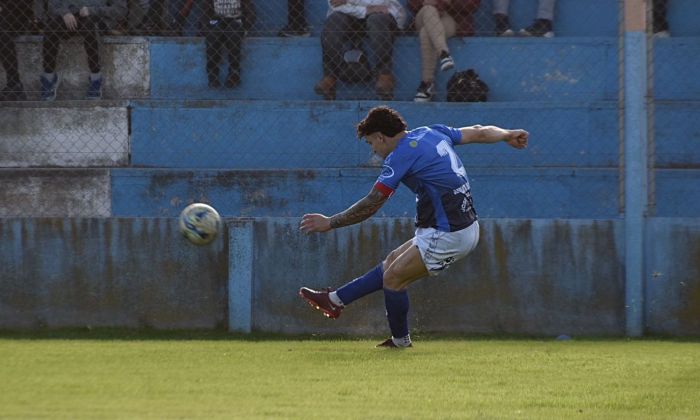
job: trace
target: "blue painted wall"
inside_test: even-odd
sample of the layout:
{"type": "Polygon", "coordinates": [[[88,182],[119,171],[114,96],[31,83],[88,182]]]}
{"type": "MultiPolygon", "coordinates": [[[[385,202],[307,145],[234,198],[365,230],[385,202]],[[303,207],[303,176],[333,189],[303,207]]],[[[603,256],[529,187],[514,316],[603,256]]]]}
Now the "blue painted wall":
{"type": "Polygon", "coordinates": [[[646,309],[645,313],[647,332],[654,334],[677,335],[700,334],[700,218],[654,218],[649,221],[647,236],[647,268],[645,277],[646,299],[646,309]]]}
{"type": "MultiPolygon", "coordinates": [[[[624,330],[624,283],[622,249],[622,224],[616,221],[518,220],[481,220],[481,241],[475,252],[436,278],[424,279],[410,288],[411,306],[410,323],[415,332],[508,333],[549,335],[570,334],[620,335],[624,330]]],[[[413,228],[410,219],[374,219],[362,224],[324,234],[298,235],[296,219],[266,219],[254,221],[253,299],[252,330],[292,333],[326,333],[381,334],[387,331],[383,300],[380,292],[350,305],[339,319],[330,322],[299,300],[295,292],[300,286],[335,287],[361,274],[379,262],[386,254],[412,236],[413,228]],[[286,261],[285,270],[281,271],[268,261],[286,261]]]]}
{"type": "MultiPolygon", "coordinates": [[[[618,35],[619,11],[619,0],[558,0],[556,5],[554,27],[557,36],[614,36],[618,35]]],[[[700,9],[696,0],[674,0],[669,3],[668,18],[672,35],[682,37],[700,35],[700,29],[697,24],[700,19],[700,9]]],[[[286,22],[286,0],[255,0],[258,19],[255,30],[267,34],[275,34],[286,22]]],[[[537,10],[537,0],[512,0],[510,14],[514,28],[519,29],[530,24],[537,10]]],[[[327,10],[327,1],[306,1],[306,19],[312,27],[314,35],[320,33],[327,10]]],[[[493,33],[492,8],[492,0],[483,0],[475,18],[477,23],[476,28],[479,35],[489,36],[493,33]]]]}
{"type": "MultiPolygon", "coordinates": [[[[587,101],[616,100],[618,85],[617,61],[618,45],[615,38],[585,38],[539,39],[535,41],[515,38],[475,38],[450,40],[450,48],[459,69],[475,68],[490,87],[490,101],[587,101]]],[[[231,99],[266,99],[319,100],[312,87],[322,75],[320,42],[318,38],[247,38],[244,43],[241,86],[233,90],[208,88],[205,70],[204,41],[198,38],[151,38],[151,98],[231,99]]],[[[411,100],[420,81],[419,48],[417,38],[411,36],[397,38],[394,51],[394,71],[397,82],[395,92],[397,100],[411,100]]],[[[338,99],[374,99],[373,87],[344,86],[340,84],[338,99]]],[[[446,82],[451,74],[441,73],[437,75],[438,99],[444,100],[446,82]]]]}
{"type": "MultiPolygon", "coordinates": [[[[366,195],[378,176],[378,168],[363,169],[253,170],[247,171],[114,169],[111,174],[112,212],[115,217],[175,217],[186,204],[196,201],[209,202],[225,216],[300,216],[311,211],[332,214],[342,210],[366,195]]],[[[582,169],[568,168],[495,170],[484,168],[468,170],[477,210],[483,217],[550,218],[613,218],[618,216],[617,169],[582,169]]],[[[381,216],[415,216],[415,196],[405,187],[401,187],[380,211],[381,216]]]]}
{"type": "MultiPolygon", "coordinates": [[[[141,167],[261,169],[278,168],[307,168],[352,167],[367,165],[371,151],[365,143],[357,140],[354,126],[377,103],[341,101],[334,102],[230,101],[170,101],[165,102],[134,102],[131,113],[131,165],[141,167]]],[[[518,151],[502,145],[475,145],[456,149],[468,167],[617,167],[619,159],[617,111],[615,104],[606,102],[587,103],[543,104],[507,103],[461,104],[444,103],[426,104],[404,102],[392,104],[406,119],[410,127],[440,123],[459,127],[477,124],[494,124],[506,127],[528,129],[532,135],[528,150],[518,151]]]]}
{"type": "Polygon", "coordinates": [[[226,323],[228,262],[226,230],[208,247],[195,247],[180,236],[176,219],[146,219],[28,218],[18,219],[0,218],[0,329],[18,329],[72,327],[118,327],[171,329],[224,327],[226,323]]]}
{"type": "MultiPolygon", "coordinates": [[[[617,0],[559,0],[555,12],[555,31],[562,36],[613,36],[617,34],[618,11],[617,0]]],[[[286,23],[286,0],[259,0],[255,2],[258,18],[256,30],[265,33],[273,34],[286,23]]],[[[537,0],[512,0],[510,13],[513,26],[518,29],[530,25],[537,9],[537,0]]],[[[316,36],[322,27],[327,11],[327,1],[306,1],[306,14],[308,22],[313,28],[313,32],[316,36]]],[[[491,0],[483,0],[475,18],[477,33],[484,35],[491,35],[493,31],[492,6],[491,0]]],[[[690,22],[679,13],[679,17],[673,16],[673,23],[681,23],[685,26],[692,27],[690,22]]]]}

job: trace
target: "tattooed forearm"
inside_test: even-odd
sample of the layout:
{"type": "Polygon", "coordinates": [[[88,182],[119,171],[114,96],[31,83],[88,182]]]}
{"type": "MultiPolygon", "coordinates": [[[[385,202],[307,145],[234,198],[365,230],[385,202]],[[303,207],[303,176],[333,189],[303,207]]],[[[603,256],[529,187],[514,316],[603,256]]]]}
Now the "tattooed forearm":
{"type": "Polygon", "coordinates": [[[337,228],[347,226],[358,223],[370,217],[375,214],[388,198],[378,190],[372,189],[368,195],[363,198],[346,210],[342,212],[332,216],[330,222],[331,228],[337,228]]]}

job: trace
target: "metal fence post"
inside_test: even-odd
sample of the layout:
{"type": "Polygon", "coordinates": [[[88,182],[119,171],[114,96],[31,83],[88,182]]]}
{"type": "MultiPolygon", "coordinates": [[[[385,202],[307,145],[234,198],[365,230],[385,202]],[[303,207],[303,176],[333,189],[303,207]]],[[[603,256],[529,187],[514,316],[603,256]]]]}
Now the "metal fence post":
{"type": "Polygon", "coordinates": [[[625,0],[624,7],[624,128],[624,140],[625,238],[625,288],[626,334],[633,337],[642,336],[644,328],[644,238],[646,211],[648,202],[647,191],[648,186],[647,159],[647,69],[646,0],[625,0]]]}

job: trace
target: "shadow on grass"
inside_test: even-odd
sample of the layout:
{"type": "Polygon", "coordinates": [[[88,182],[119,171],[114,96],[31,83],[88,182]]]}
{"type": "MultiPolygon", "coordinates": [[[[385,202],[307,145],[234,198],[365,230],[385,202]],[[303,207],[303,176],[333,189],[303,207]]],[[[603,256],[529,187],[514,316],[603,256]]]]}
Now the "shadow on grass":
{"type": "MultiPolygon", "coordinates": [[[[142,329],[118,328],[101,328],[38,329],[29,331],[7,330],[0,330],[0,339],[25,340],[94,340],[117,341],[164,341],[173,340],[184,341],[188,340],[211,341],[245,341],[249,342],[266,341],[327,341],[331,340],[340,341],[380,340],[386,337],[372,336],[357,336],[322,334],[302,334],[296,335],[265,333],[255,332],[250,334],[238,333],[232,333],[222,329],[212,330],[159,330],[146,328],[142,329]]],[[[435,340],[458,341],[555,341],[555,337],[547,336],[499,335],[478,335],[432,334],[421,333],[413,335],[413,339],[423,341],[435,340]]],[[[693,343],[700,343],[700,337],[647,336],[640,338],[631,338],[619,336],[605,336],[601,337],[589,336],[573,337],[574,342],[655,341],[693,343]]]]}

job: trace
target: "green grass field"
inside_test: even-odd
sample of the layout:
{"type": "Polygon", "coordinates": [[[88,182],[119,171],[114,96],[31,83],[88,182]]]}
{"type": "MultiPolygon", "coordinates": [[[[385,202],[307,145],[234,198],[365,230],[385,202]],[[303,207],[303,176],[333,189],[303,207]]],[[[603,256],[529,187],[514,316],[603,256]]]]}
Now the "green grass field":
{"type": "Polygon", "coordinates": [[[372,348],[377,340],[307,338],[298,340],[269,337],[242,338],[221,333],[146,333],[95,331],[32,334],[0,333],[0,418],[539,418],[670,418],[700,418],[700,343],[656,340],[577,340],[562,342],[545,340],[464,338],[418,338],[413,349],[402,351],[372,348]]]}

